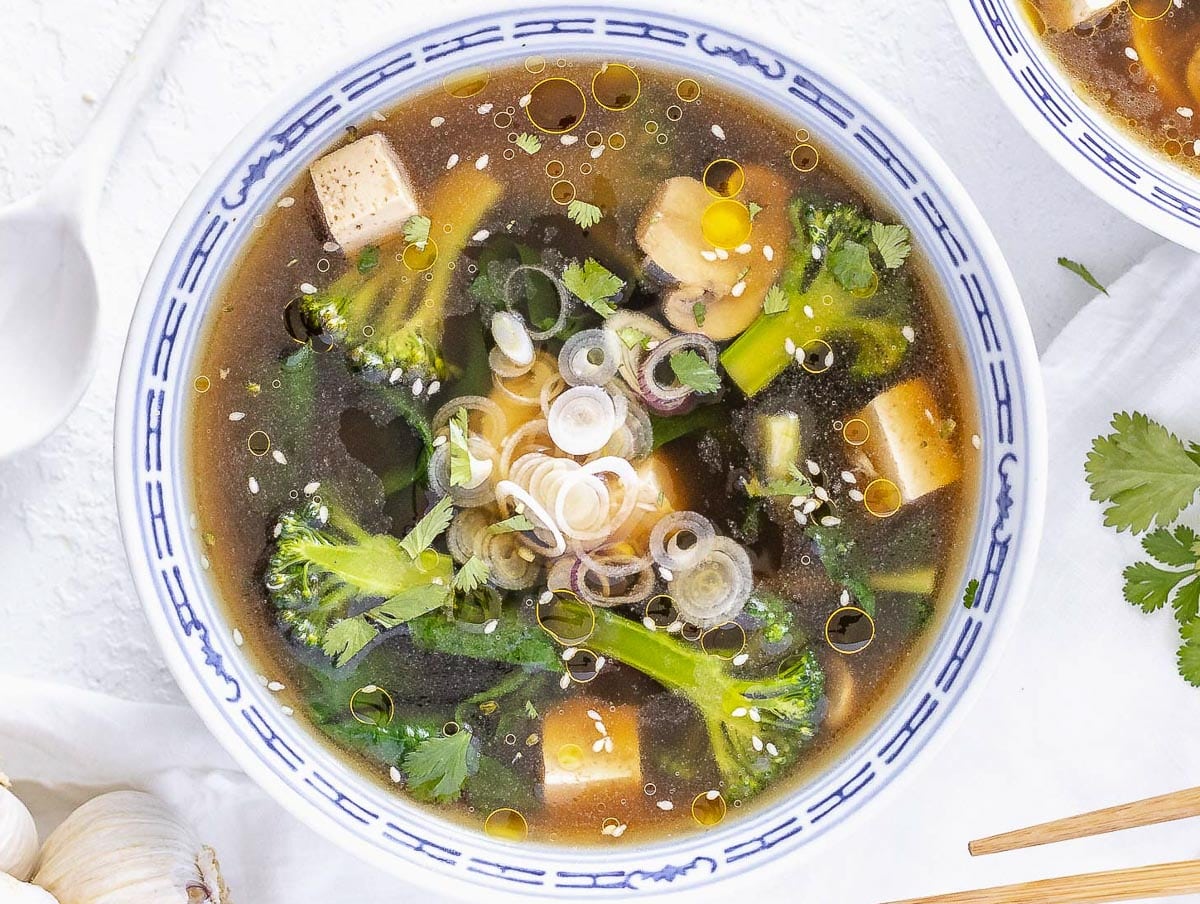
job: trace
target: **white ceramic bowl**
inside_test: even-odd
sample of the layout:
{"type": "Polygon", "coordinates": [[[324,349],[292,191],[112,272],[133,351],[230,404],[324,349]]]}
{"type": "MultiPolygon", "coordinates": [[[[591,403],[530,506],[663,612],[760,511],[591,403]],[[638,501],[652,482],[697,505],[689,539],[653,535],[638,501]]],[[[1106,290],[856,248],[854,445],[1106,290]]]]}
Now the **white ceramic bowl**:
{"type": "Polygon", "coordinates": [[[852,816],[900,776],[963,707],[1020,606],[1036,546],[1042,511],[1045,427],[1036,355],[1017,292],[993,239],[961,187],[926,143],[856,79],[802,48],[778,46],[673,15],[629,7],[570,4],[495,12],[382,42],[333,69],[307,78],[242,133],[202,179],[177,217],[150,271],[131,328],[121,379],[116,422],[116,482],[128,556],[146,609],[182,689],[216,735],[251,775],[299,818],[376,865],[442,885],[456,880],[530,896],[596,899],[698,886],[748,870],[812,843],[852,816]],[[247,241],[254,219],[343,128],[464,66],[524,58],[530,54],[641,58],[692,70],[786,113],[861,172],[901,215],[944,287],[968,353],[970,378],[982,409],[982,479],[965,575],[982,580],[976,608],[954,607],[905,692],[853,750],[788,798],[703,833],[645,846],[573,848],[504,844],[445,821],[362,778],[286,716],[236,646],[201,563],[200,540],[190,522],[191,476],[185,468],[187,416],[202,325],[231,264],[247,241]]]}
{"type": "Polygon", "coordinates": [[[1025,129],[1076,179],[1123,214],[1176,243],[1200,252],[1200,178],[1146,147],[1114,123],[1105,112],[1075,93],[1068,78],[1046,51],[1018,9],[1016,0],[947,0],[971,50],[991,82],[1025,129]]]}

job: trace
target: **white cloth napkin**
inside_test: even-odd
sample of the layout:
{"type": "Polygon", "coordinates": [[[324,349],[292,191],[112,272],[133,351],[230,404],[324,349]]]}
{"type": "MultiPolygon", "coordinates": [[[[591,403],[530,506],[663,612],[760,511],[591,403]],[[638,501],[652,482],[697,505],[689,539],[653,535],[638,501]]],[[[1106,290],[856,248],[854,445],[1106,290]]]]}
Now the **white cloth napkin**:
{"type": "MultiPolygon", "coordinates": [[[[983,695],[947,742],[927,752],[912,774],[825,842],[745,877],[688,895],[690,901],[720,900],[747,892],[815,904],[858,904],[1048,876],[1198,857],[1200,844],[1194,823],[1177,823],[974,861],[965,853],[967,840],[1024,824],[1200,784],[1200,690],[1189,688],[1175,673],[1177,633],[1169,613],[1144,616],[1121,599],[1121,569],[1139,553],[1136,539],[1105,529],[1083,479],[1083,460],[1092,438],[1105,431],[1113,410],[1138,408],[1187,438],[1200,438],[1200,256],[1172,247],[1158,249],[1076,317],[1044,357],[1050,428],[1049,503],[1040,562],[1022,620],[983,695]]],[[[409,900],[456,900],[364,866],[295,821],[244,777],[187,708],[122,701],[49,683],[0,678],[0,762],[47,830],[84,799],[120,786],[158,793],[193,821],[205,839],[218,849],[233,891],[241,904],[387,904],[409,900]]]]}

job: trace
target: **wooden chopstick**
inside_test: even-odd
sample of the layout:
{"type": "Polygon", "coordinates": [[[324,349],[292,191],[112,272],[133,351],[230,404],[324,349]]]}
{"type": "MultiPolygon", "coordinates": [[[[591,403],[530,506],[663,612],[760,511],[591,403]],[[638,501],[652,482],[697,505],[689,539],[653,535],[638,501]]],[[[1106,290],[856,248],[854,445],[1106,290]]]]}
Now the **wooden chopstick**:
{"type": "Polygon", "coordinates": [[[1200,892],[1200,861],[1193,860],[1137,868],[1079,875],[893,902],[889,904],[1048,904],[1093,904],[1200,892]]]}
{"type": "Polygon", "coordinates": [[[1161,823],[1200,815],[1200,787],[1185,790],[1081,814],[1003,833],[970,842],[968,846],[970,853],[977,856],[1014,850],[1067,840],[1098,835],[1130,828],[1161,823]]]}

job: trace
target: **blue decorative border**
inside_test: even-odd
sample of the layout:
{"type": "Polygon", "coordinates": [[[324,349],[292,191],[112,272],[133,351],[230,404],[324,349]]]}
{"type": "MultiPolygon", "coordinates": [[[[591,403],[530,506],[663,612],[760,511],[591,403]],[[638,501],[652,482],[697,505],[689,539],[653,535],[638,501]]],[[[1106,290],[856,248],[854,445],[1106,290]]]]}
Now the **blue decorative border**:
{"type": "Polygon", "coordinates": [[[969,0],[968,6],[959,6],[962,0],[949,0],[962,28],[979,54],[988,51],[974,39],[976,31],[983,36],[991,52],[982,62],[990,75],[999,82],[1000,93],[1019,116],[1030,114],[1052,130],[1042,139],[1073,175],[1132,217],[1168,237],[1200,251],[1200,183],[1181,168],[1175,167],[1122,131],[1103,113],[1073,91],[1069,82],[1022,20],[1012,0],[969,0]],[[1108,189],[1116,189],[1118,201],[1108,197],[1108,189]],[[1012,87],[1024,98],[1024,103],[1011,94],[1012,87]]]}
{"type": "Polygon", "coordinates": [[[120,391],[118,425],[127,416],[131,435],[119,434],[117,469],[127,546],[144,600],[182,683],[209,724],[254,775],[303,818],[374,861],[401,871],[410,865],[494,888],[560,897],[616,896],[694,886],[741,872],[818,838],[873,797],[917,755],[965,692],[995,635],[1001,614],[1015,606],[1010,550],[1039,519],[1040,393],[1026,382],[1030,344],[1007,273],[952,181],[935,179],[922,162],[932,156],[925,147],[910,148],[862,98],[835,85],[820,69],[736,36],[671,15],[581,6],[520,10],[472,19],[403,40],[348,67],[291,106],[262,136],[238,142],[245,152],[217,166],[211,195],[174,226],[142,295],[129,342],[120,391]],[[232,260],[246,242],[253,221],[320,149],[373,110],[469,64],[521,57],[541,49],[554,55],[638,57],[707,74],[794,117],[874,183],[908,224],[945,287],[968,347],[970,372],[982,410],[981,506],[965,571],[981,580],[977,606],[952,612],[904,698],[840,764],[788,798],[704,834],[638,849],[510,846],[438,819],[362,779],[285,716],[235,649],[199,560],[198,538],[188,524],[191,510],[185,441],[191,370],[206,316],[232,260]]]}

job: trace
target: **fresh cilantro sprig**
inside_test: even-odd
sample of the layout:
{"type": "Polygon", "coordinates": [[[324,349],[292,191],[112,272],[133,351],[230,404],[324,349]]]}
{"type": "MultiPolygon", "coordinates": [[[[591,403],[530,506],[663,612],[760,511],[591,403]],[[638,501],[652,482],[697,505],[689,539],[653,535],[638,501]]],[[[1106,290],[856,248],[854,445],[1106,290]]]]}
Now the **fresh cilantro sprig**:
{"type": "Polygon", "coordinates": [[[763,310],[765,314],[772,315],[781,313],[787,310],[789,306],[789,302],[786,294],[780,286],[776,284],[771,286],[767,291],[763,301],[763,310]]]}
{"type": "Polygon", "coordinates": [[[527,516],[522,513],[518,513],[500,522],[495,523],[489,526],[488,532],[494,535],[533,530],[535,525],[527,516]]]}
{"type": "Polygon", "coordinates": [[[589,229],[599,223],[603,216],[602,210],[597,205],[574,198],[567,206],[567,217],[583,229],[589,229]]]}
{"type": "Polygon", "coordinates": [[[469,414],[465,408],[459,408],[452,417],[448,425],[449,431],[449,481],[451,486],[461,487],[469,485],[472,479],[472,461],[469,449],[469,414]]]}
{"type": "Polygon", "coordinates": [[[400,542],[400,546],[415,560],[424,552],[429,549],[433,542],[448,528],[453,516],[453,501],[447,496],[438,501],[418,522],[400,542]]]}
{"type": "Polygon", "coordinates": [[[419,800],[441,802],[448,802],[458,798],[467,779],[478,770],[480,757],[470,730],[464,726],[452,734],[431,737],[423,741],[403,758],[402,765],[408,790],[419,800]]]}
{"type": "Polygon", "coordinates": [[[477,589],[487,581],[490,574],[490,568],[488,564],[476,556],[471,556],[457,571],[452,580],[452,586],[455,591],[462,593],[470,593],[477,589]]]}
{"type": "Polygon", "coordinates": [[[538,136],[524,132],[519,135],[515,141],[516,146],[525,153],[531,155],[538,153],[542,146],[541,140],[538,136]]]}
{"type": "Polygon", "coordinates": [[[720,377],[711,365],[694,350],[689,349],[671,354],[669,360],[670,366],[677,380],[682,384],[704,394],[715,393],[720,388],[721,382],[720,377]]]}
{"type": "Polygon", "coordinates": [[[402,230],[405,241],[415,246],[420,250],[424,250],[429,239],[431,226],[431,221],[429,217],[421,215],[413,215],[408,218],[403,225],[402,230]]]}
{"type": "Polygon", "coordinates": [[[626,283],[594,259],[589,257],[582,265],[573,261],[565,268],[562,279],[563,285],[577,298],[602,316],[607,318],[617,311],[613,301],[618,297],[626,283]]]}
{"type": "Polygon", "coordinates": [[[788,477],[764,482],[753,476],[744,482],[747,495],[753,498],[780,497],[806,497],[811,495],[813,490],[812,484],[799,468],[794,465],[789,468],[788,477]]]}
{"type": "Polygon", "coordinates": [[[359,653],[383,630],[389,630],[436,609],[443,605],[447,598],[447,587],[431,583],[414,587],[358,615],[339,620],[327,630],[322,645],[323,651],[334,659],[335,666],[343,665],[359,653]]]}
{"type": "Polygon", "coordinates": [[[1106,295],[1109,294],[1107,289],[1090,271],[1086,266],[1082,264],[1064,257],[1059,257],[1057,260],[1058,265],[1073,273],[1090,286],[1095,289],[1106,295]]]}

